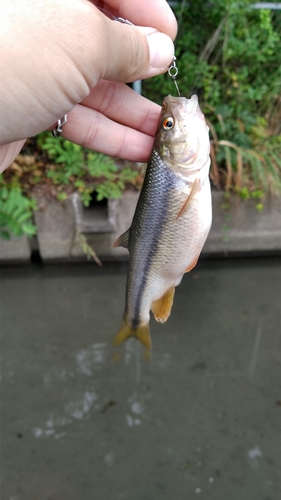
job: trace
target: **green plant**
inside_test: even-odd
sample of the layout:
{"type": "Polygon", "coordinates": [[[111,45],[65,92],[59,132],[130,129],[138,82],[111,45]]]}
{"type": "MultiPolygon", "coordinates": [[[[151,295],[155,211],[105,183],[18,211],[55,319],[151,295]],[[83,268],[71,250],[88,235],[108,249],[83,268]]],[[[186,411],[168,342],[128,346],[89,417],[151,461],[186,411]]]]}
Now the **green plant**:
{"type": "Polygon", "coordinates": [[[218,179],[219,164],[223,164],[227,167],[223,170],[224,184],[225,189],[228,190],[234,187],[238,191],[242,185],[251,186],[254,190],[259,187],[266,191],[281,191],[281,135],[276,137],[268,135],[266,143],[255,144],[253,133],[253,143],[247,147],[240,146],[228,140],[218,140],[216,133],[211,140],[211,151],[213,175],[213,179],[218,179]]]}
{"type": "MultiPolygon", "coordinates": [[[[36,203],[32,199],[32,190],[35,188],[47,193],[47,196],[55,196],[60,201],[67,200],[68,194],[76,190],[80,193],[83,204],[89,207],[94,191],[97,201],[107,198],[119,198],[127,183],[135,183],[138,172],[130,166],[119,168],[111,157],[81,147],[66,140],[61,137],[55,138],[45,131],[37,137],[28,141],[23,154],[19,155],[13,164],[0,178],[0,237],[8,239],[11,233],[19,236],[23,234],[31,235],[36,233],[36,228],[31,220],[33,211],[36,207],[36,203]]],[[[77,231],[75,238],[88,259],[93,258],[99,266],[102,265],[96,254],[87,241],[85,236],[77,231]]]]}
{"type": "Polygon", "coordinates": [[[3,180],[2,174],[0,177],[0,230],[1,238],[8,240],[10,239],[11,233],[17,236],[21,236],[25,234],[30,236],[36,233],[36,228],[32,221],[33,210],[36,208],[36,203],[23,194],[19,185],[14,186],[6,184],[3,180]]]}
{"type": "Polygon", "coordinates": [[[264,197],[264,193],[261,189],[256,189],[251,191],[246,187],[244,187],[237,191],[242,200],[254,199],[258,202],[256,204],[256,208],[259,212],[263,210],[264,206],[262,201],[264,197]]]}
{"type": "Polygon", "coordinates": [[[51,179],[54,184],[68,184],[71,177],[74,176],[81,177],[83,174],[83,152],[81,146],[77,145],[65,140],[61,137],[55,138],[47,135],[41,145],[42,150],[45,150],[48,154],[49,158],[55,162],[55,168],[51,169],[47,171],[47,177],[51,179]]]}
{"type": "Polygon", "coordinates": [[[95,190],[97,201],[110,198],[115,199],[120,197],[127,183],[133,182],[138,173],[130,167],[119,169],[113,159],[103,154],[90,150],[69,142],[61,137],[57,138],[52,137],[44,133],[38,138],[38,143],[44,152],[45,150],[49,158],[55,163],[47,169],[46,175],[54,184],[58,186],[58,199],[64,200],[67,195],[63,190],[65,186],[72,186],[80,192],[82,201],[85,206],[89,206],[92,196],[92,194],[95,190]]]}
{"type": "Polygon", "coordinates": [[[102,264],[96,253],[93,249],[89,244],[85,235],[77,231],[76,232],[75,239],[76,241],[80,246],[83,252],[86,256],[88,260],[92,259],[97,263],[99,267],[102,267],[102,264]]]}
{"type": "MultiPolygon", "coordinates": [[[[198,94],[201,108],[207,117],[211,132],[212,150],[212,166],[211,175],[214,183],[227,189],[236,188],[246,185],[252,189],[261,187],[265,191],[272,190],[281,191],[281,66],[280,62],[281,44],[281,11],[257,10],[252,8],[252,0],[219,0],[210,3],[203,0],[199,0],[189,9],[184,1],[174,9],[179,22],[179,31],[176,43],[177,64],[179,71],[177,79],[182,95],[198,94]]],[[[168,93],[175,94],[174,84],[166,74],[144,82],[144,94],[157,101],[168,93]]]]}
{"type": "MultiPolygon", "coordinates": [[[[45,191],[48,196],[55,196],[60,201],[67,199],[68,194],[76,190],[80,193],[83,204],[89,206],[94,192],[98,202],[104,198],[119,198],[127,183],[133,183],[139,173],[129,166],[120,169],[111,158],[105,155],[88,150],[61,138],[55,139],[48,133],[44,132],[35,139],[30,140],[25,147],[24,154],[19,155],[11,167],[4,172],[0,179],[0,213],[1,237],[8,239],[10,235],[35,234],[36,228],[32,222],[32,212],[37,207],[31,196],[34,188],[45,191]]],[[[80,243],[87,255],[94,257],[94,252],[80,236],[80,243]]]]}

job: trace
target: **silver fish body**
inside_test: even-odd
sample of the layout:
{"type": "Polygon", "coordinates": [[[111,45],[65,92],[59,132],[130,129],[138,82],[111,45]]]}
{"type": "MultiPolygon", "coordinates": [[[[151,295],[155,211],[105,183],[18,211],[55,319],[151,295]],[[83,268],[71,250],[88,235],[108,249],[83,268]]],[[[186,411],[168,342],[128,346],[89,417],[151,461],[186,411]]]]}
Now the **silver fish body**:
{"type": "Polygon", "coordinates": [[[209,172],[210,161],[208,128],[199,106],[197,96],[190,99],[167,96],[163,102],[159,125],[141,192],[130,229],[117,240],[115,246],[124,246],[128,248],[130,256],[126,292],[126,304],[122,324],[115,341],[116,345],[130,336],[134,336],[144,344],[147,349],[151,347],[149,328],[150,310],[152,310],[157,321],[164,322],[169,317],[173,301],[174,289],[181,281],[183,274],[193,268],[197,261],[210,229],[212,217],[209,172]]]}

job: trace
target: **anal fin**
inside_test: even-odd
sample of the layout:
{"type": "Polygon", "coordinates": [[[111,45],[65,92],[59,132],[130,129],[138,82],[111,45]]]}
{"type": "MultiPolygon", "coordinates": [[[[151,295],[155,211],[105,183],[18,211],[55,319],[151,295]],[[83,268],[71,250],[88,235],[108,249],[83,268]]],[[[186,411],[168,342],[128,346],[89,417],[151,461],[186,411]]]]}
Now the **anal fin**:
{"type": "Polygon", "coordinates": [[[151,339],[149,329],[149,324],[142,324],[137,327],[133,327],[124,319],[114,341],[114,346],[116,346],[133,336],[148,350],[152,349],[151,348],[151,339]]]}
{"type": "Polygon", "coordinates": [[[167,291],[165,293],[161,298],[153,302],[151,308],[151,309],[157,322],[164,323],[169,318],[171,311],[175,291],[175,287],[173,286],[167,291]]]}

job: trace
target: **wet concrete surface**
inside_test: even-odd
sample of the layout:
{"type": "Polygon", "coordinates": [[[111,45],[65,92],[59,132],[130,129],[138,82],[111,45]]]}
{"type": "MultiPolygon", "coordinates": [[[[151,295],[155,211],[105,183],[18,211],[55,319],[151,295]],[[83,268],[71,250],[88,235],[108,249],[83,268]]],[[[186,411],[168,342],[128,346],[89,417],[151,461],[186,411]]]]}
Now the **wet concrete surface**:
{"type": "Polygon", "coordinates": [[[194,500],[281,500],[281,353],[281,260],[277,258],[246,260],[203,260],[183,281],[176,291],[173,313],[165,326],[150,320],[153,346],[151,360],[144,359],[142,347],[133,338],[117,349],[112,347],[112,341],[121,321],[124,303],[126,263],[106,264],[101,270],[94,265],[50,266],[33,265],[27,268],[4,268],[1,272],[2,401],[1,436],[1,500],[194,500]]]}

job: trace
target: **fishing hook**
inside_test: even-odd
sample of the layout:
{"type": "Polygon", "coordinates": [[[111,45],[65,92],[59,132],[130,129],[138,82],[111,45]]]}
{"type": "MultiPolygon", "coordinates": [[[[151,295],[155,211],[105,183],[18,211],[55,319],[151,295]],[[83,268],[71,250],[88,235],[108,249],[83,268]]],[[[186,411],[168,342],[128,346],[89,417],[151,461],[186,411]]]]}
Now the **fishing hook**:
{"type": "Polygon", "coordinates": [[[174,56],[173,60],[168,69],[168,73],[171,78],[172,78],[174,83],[177,90],[178,95],[180,98],[180,93],[179,88],[177,83],[176,78],[178,74],[178,69],[176,63],[176,57],[174,56]]]}

